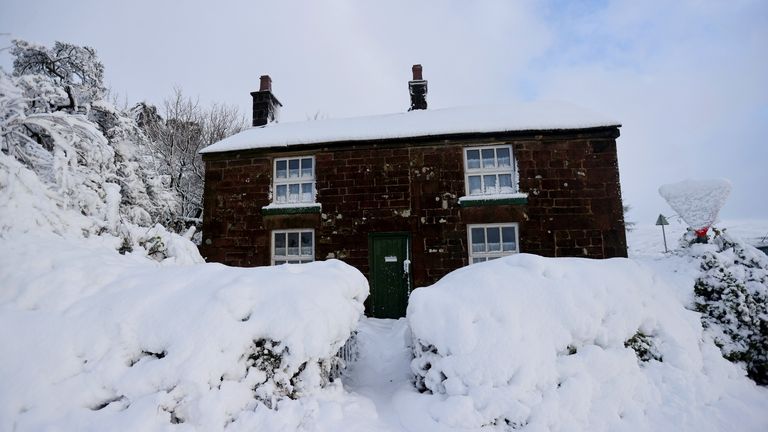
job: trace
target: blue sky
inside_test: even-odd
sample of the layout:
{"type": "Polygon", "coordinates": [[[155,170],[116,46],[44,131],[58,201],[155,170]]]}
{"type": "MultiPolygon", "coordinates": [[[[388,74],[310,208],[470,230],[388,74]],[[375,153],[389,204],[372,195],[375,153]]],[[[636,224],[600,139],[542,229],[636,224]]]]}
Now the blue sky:
{"type": "MultiPolygon", "coordinates": [[[[734,192],[723,210],[723,218],[768,218],[768,205],[768,78],[768,2],[758,0],[604,1],[386,1],[185,2],[183,6],[144,0],[128,2],[86,1],[79,2],[2,0],[0,7],[0,33],[47,44],[60,40],[96,47],[106,67],[106,81],[121,101],[147,100],[158,104],[176,85],[205,103],[222,102],[237,105],[246,114],[260,74],[271,74],[274,91],[284,105],[282,121],[300,121],[319,113],[330,118],[403,111],[408,107],[407,83],[412,63],[422,63],[430,87],[429,108],[540,99],[571,101],[623,122],[619,153],[624,201],[634,207],[628,219],[652,223],[658,213],[672,213],[657,193],[658,185],[689,178],[726,177],[734,183],[734,192]]],[[[7,51],[0,53],[0,65],[9,70],[10,61],[7,51]]]]}

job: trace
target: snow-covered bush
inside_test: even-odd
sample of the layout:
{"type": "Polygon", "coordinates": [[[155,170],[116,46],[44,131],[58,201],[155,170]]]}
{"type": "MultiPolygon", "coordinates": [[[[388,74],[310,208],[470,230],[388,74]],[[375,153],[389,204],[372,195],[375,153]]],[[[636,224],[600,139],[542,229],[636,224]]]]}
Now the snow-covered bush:
{"type": "Polygon", "coordinates": [[[273,430],[296,429],[301,422],[311,422],[318,409],[304,406],[324,394],[342,392],[340,384],[329,375],[337,352],[357,326],[368,291],[366,278],[357,270],[339,261],[245,269],[213,264],[162,266],[135,254],[120,255],[109,245],[102,245],[94,238],[77,242],[60,237],[8,234],[0,251],[0,366],[0,430],[166,431],[175,423],[183,430],[273,430]]]}
{"type": "Polygon", "coordinates": [[[707,238],[706,234],[708,230],[717,220],[719,212],[730,194],[731,184],[728,180],[722,179],[694,180],[689,179],[676,183],[662,185],[659,189],[659,193],[675,211],[688,225],[696,235],[693,241],[706,242],[707,238]]]}
{"type": "Polygon", "coordinates": [[[662,424],[669,430],[720,430],[730,427],[725,414],[739,409],[742,430],[761,430],[766,421],[759,407],[765,396],[732,364],[723,358],[713,342],[702,342],[703,331],[698,314],[685,308],[665,282],[648,269],[627,259],[593,260],[569,258],[549,258],[520,254],[456,270],[431,287],[417,289],[411,295],[407,315],[413,336],[414,359],[411,365],[417,388],[424,392],[430,417],[447,428],[542,431],[547,430],[631,431],[655,430],[662,424]]]}
{"type": "Polygon", "coordinates": [[[694,289],[696,310],[702,313],[702,321],[727,359],[743,364],[751,378],[761,385],[768,385],[768,257],[752,246],[745,244],[723,232],[716,232],[714,240],[717,249],[704,252],[701,257],[702,274],[696,281],[694,289]]]}

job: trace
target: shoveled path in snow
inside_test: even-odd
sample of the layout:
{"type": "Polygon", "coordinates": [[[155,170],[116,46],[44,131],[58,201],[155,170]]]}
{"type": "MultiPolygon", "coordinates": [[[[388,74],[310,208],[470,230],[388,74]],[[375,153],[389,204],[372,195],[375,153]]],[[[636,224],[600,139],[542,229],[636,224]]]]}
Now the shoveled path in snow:
{"type": "Polygon", "coordinates": [[[375,406],[379,421],[394,431],[406,430],[403,424],[409,424],[409,419],[401,419],[395,406],[395,394],[405,392],[410,393],[414,391],[410,381],[410,352],[408,347],[410,335],[406,320],[364,318],[361,322],[357,336],[359,357],[345,372],[342,381],[346,390],[369,399],[375,406]]]}

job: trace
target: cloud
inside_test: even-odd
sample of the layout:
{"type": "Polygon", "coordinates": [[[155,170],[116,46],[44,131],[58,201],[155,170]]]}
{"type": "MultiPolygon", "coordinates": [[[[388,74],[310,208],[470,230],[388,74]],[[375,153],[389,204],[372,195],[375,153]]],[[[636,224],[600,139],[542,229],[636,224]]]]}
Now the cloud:
{"type": "Polygon", "coordinates": [[[687,178],[726,177],[734,181],[734,193],[723,214],[732,217],[764,217],[768,212],[768,200],[755,199],[760,187],[768,183],[767,154],[764,143],[768,127],[768,89],[765,78],[768,74],[768,29],[764,5],[754,2],[729,3],[687,2],[613,2],[559,29],[557,41],[540,68],[536,85],[538,97],[566,99],[614,116],[624,123],[619,141],[621,174],[625,200],[636,208],[635,216],[645,221],[670,210],[656,192],[660,184],[687,178]]]}

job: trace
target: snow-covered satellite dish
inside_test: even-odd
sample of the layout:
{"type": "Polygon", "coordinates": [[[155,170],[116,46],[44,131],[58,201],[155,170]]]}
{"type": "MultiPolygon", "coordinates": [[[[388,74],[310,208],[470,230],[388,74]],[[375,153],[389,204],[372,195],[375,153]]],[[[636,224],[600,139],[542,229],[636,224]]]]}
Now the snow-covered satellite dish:
{"type": "Polygon", "coordinates": [[[658,189],[660,194],[672,208],[696,233],[700,237],[704,237],[709,229],[717,220],[719,212],[731,192],[731,184],[729,180],[723,179],[689,180],[663,185],[658,189]]]}

